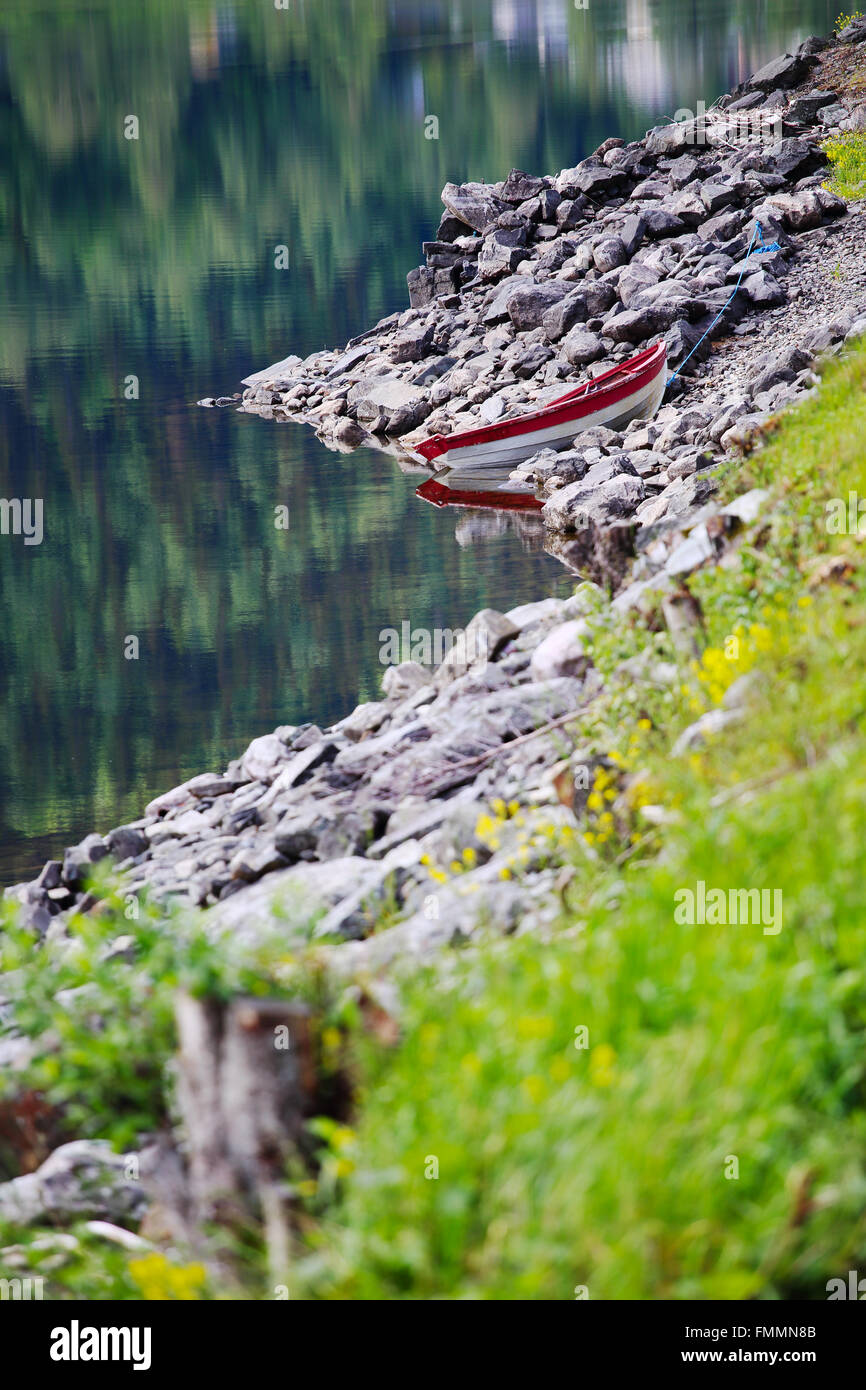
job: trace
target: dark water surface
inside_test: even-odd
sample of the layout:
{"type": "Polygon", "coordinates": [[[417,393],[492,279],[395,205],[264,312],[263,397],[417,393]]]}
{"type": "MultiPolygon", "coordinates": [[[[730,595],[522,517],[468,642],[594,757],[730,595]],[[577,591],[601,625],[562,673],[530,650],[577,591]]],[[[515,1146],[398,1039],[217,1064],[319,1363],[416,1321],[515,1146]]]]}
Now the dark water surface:
{"type": "Polygon", "coordinates": [[[51,851],[138,814],[149,796],[198,771],[220,768],[256,734],[313,716],[322,725],[378,693],[380,629],[459,627],[482,605],[504,608],[571,587],[566,573],[523,528],[480,525],[422,503],[390,458],[363,450],[347,457],[328,452],[306,428],[195,408],[197,397],[236,390],[241,376],[287,354],[341,343],[407,302],[405,277],[437,223],[445,180],[502,178],[513,165],[538,174],[572,165],[609,134],[633,138],[681,108],[709,102],[765,60],[832,26],[838,4],[797,0],[588,0],[326,0],[211,2],[195,0],[3,0],[0,20],[0,498],[42,498],[45,536],[40,546],[0,534],[0,882],[28,876],[51,851]],[[290,530],[274,529],[274,507],[290,507],[290,530]],[[275,246],[289,247],[289,270],[275,269],[275,246]],[[439,117],[439,140],[424,138],[427,116],[439,117]],[[138,118],[139,139],[124,138],[127,116],[138,118]]]}

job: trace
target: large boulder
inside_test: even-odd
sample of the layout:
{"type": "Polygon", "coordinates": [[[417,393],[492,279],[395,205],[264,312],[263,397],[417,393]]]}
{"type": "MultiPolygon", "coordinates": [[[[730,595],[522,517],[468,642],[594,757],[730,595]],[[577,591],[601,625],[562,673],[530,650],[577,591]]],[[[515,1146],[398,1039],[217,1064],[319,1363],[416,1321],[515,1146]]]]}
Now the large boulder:
{"type": "Polygon", "coordinates": [[[399,413],[403,419],[407,413],[416,416],[419,425],[429,412],[430,404],[422,390],[405,382],[395,374],[364,377],[350,389],[347,400],[348,406],[358,421],[383,428],[399,413]]]}
{"type": "Polygon", "coordinates": [[[548,307],[542,317],[542,326],[549,342],[556,342],[578,323],[585,322],[589,316],[586,297],[581,289],[571,292],[548,307]]]}
{"type": "Polygon", "coordinates": [[[621,267],[628,261],[628,255],[624,243],[618,235],[603,238],[596,245],[593,252],[593,257],[596,268],[602,273],[621,267]]]}
{"type": "Polygon", "coordinates": [[[456,264],[448,269],[434,268],[426,266],[417,267],[408,273],[407,278],[410,306],[414,308],[423,308],[440,295],[453,292],[459,284],[460,267],[456,264]]]}
{"type": "Polygon", "coordinates": [[[581,325],[577,325],[569,331],[562,343],[562,351],[569,362],[575,366],[584,366],[601,358],[604,354],[604,349],[599,337],[581,325]]]}
{"type": "Polygon", "coordinates": [[[866,131],[866,102],[862,102],[853,108],[849,116],[840,122],[842,130],[859,132],[866,131]]]}
{"type": "Polygon", "coordinates": [[[787,296],[785,289],[772,275],[765,271],[759,271],[745,279],[742,283],[742,288],[751,303],[756,307],[764,309],[780,306],[786,302],[787,296]]]}
{"type": "Polygon", "coordinates": [[[562,171],[557,180],[557,191],[566,199],[573,199],[582,194],[596,201],[603,201],[613,196],[625,187],[627,176],[623,170],[609,168],[603,164],[586,161],[570,170],[562,171]]]}
{"type": "Polygon", "coordinates": [[[866,42],[866,18],[859,15],[841,29],[838,35],[839,41],[846,44],[866,42]]]}
{"type": "Polygon", "coordinates": [[[582,224],[595,207],[588,198],[581,194],[573,198],[561,198],[556,208],[555,217],[557,227],[564,232],[573,230],[582,224]]]}
{"type": "Polygon", "coordinates": [[[565,534],[572,534],[593,526],[604,526],[621,519],[630,518],[647,496],[642,480],[630,473],[621,473],[596,486],[590,479],[594,470],[590,469],[585,478],[570,484],[554,493],[543,508],[542,515],[549,529],[565,534]]]}
{"type": "Polygon", "coordinates": [[[604,326],[605,335],[616,342],[639,343],[655,335],[665,332],[680,315],[678,305],[654,305],[646,307],[626,310],[607,320],[604,326]]]}
{"type": "Polygon", "coordinates": [[[389,354],[394,363],[406,363],[419,361],[432,352],[436,325],[420,323],[407,326],[393,340],[389,354]]]}
{"type": "Polygon", "coordinates": [[[507,312],[513,326],[518,332],[531,331],[541,326],[546,312],[558,304],[569,295],[568,285],[558,281],[552,281],[537,283],[529,281],[510,292],[507,302],[507,312]]]}
{"type": "Polygon", "coordinates": [[[479,273],[483,279],[494,279],[506,272],[514,271],[520,262],[525,258],[526,234],[522,227],[515,228],[498,228],[484,239],[478,259],[479,273]]]}
{"type": "Polygon", "coordinates": [[[634,262],[622,272],[618,282],[618,291],[619,297],[626,309],[634,308],[634,302],[642,292],[656,285],[660,278],[659,273],[646,265],[639,262],[634,262]]]}
{"type": "Polygon", "coordinates": [[[646,140],[646,148],[649,153],[658,156],[678,156],[692,149],[700,140],[701,133],[698,120],[689,120],[655,128],[647,133],[646,140]]]}
{"type": "Polygon", "coordinates": [[[441,197],[447,211],[450,215],[474,230],[482,232],[497,221],[498,217],[508,208],[508,203],[496,195],[492,187],[486,184],[469,182],[461,185],[447,183],[442,191],[441,197]]]}
{"type": "Polygon", "coordinates": [[[498,195],[509,203],[517,205],[529,199],[541,196],[546,188],[543,178],[532,176],[520,170],[512,169],[506,179],[498,188],[498,195]]]}
{"type": "Polygon", "coordinates": [[[535,680],[542,681],[560,677],[583,677],[592,663],[584,645],[584,639],[588,631],[588,625],[584,619],[574,619],[560,624],[553,628],[535,649],[530,661],[530,672],[535,680]]]}
{"type": "Polygon", "coordinates": [[[794,194],[775,193],[762,205],[788,230],[801,231],[812,229],[821,225],[823,218],[823,209],[814,189],[804,189],[794,194]]]}
{"type": "Polygon", "coordinates": [[[837,101],[836,93],[828,90],[818,90],[802,95],[792,101],[785,114],[786,120],[796,124],[805,125],[813,123],[821,110],[837,101]]]}
{"type": "Polygon", "coordinates": [[[762,66],[748,81],[746,85],[748,90],[755,90],[768,93],[797,86],[806,76],[817,60],[813,55],[792,55],[787,53],[762,66]]]}
{"type": "Polygon", "coordinates": [[[765,155],[765,165],[791,183],[815,172],[827,163],[827,157],[818,146],[805,138],[793,137],[786,137],[767,148],[765,155]]]}
{"type": "Polygon", "coordinates": [[[664,237],[680,235],[687,230],[686,223],[674,213],[664,208],[660,207],[645,210],[643,214],[647,237],[653,241],[664,237]]]}

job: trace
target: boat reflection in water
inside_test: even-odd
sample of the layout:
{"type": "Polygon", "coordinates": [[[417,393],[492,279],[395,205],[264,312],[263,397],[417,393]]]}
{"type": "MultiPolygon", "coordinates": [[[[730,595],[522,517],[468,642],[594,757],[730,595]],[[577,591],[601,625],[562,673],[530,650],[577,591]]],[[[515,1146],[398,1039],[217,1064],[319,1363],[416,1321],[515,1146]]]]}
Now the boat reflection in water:
{"type": "Polygon", "coordinates": [[[463,548],[481,542],[491,540],[510,531],[518,534],[525,550],[544,550],[544,530],[540,514],[543,504],[530,485],[509,479],[509,469],[493,470],[488,468],[477,473],[446,470],[428,479],[415,490],[417,496],[437,507],[454,507],[463,512],[454,533],[457,543],[463,548]]]}
{"type": "Polygon", "coordinates": [[[447,470],[429,479],[416,489],[416,495],[438,507],[449,506],[483,508],[509,512],[539,512],[544,504],[536,495],[533,486],[510,480],[509,469],[495,470],[487,469],[476,474],[463,469],[458,472],[447,470]]]}
{"type": "Polygon", "coordinates": [[[509,531],[517,535],[524,549],[529,552],[545,552],[557,559],[567,571],[579,579],[588,577],[583,565],[584,557],[567,538],[553,536],[546,532],[541,517],[544,501],[537,497],[531,485],[517,481],[509,476],[509,469],[493,470],[489,468],[472,474],[464,468],[452,471],[447,470],[429,478],[415,489],[417,496],[437,507],[456,507],[461,516],[455,530],[455,539],[462,548],[493,540],[509,531]]]}

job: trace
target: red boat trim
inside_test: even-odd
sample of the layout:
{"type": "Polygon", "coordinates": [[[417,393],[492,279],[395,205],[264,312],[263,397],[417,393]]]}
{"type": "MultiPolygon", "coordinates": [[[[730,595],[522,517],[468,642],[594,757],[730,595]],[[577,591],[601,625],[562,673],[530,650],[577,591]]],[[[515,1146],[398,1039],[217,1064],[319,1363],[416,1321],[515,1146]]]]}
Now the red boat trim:
{"type": "Polygon", "coordinates": [[[638,391],[650,382],[664,368],[666,348],[663,342],[646,350],[595,379],[529,415],[449,436],[435,435],[417,446],[417,451],[429,461],[453,450],[535,432],[540,428],[577,420],[607,405],[613,405],[638,391]]]}
{"type": "Polygon", "coordinates": [[[491,491],[476,491],[452,489],[434,479],[430,479],[416,489],[416,495],[438,507],[453,505],[472,507],[492,507],[504,510],[527,511],[540,510],[545,503],[531,494],[521,494],[491,491]]]}

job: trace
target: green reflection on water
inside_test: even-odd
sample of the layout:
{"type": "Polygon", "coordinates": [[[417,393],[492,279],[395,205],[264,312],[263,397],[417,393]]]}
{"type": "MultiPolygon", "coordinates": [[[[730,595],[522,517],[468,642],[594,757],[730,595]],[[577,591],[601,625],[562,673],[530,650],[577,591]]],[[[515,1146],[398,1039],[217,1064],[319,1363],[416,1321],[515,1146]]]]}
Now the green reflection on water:
{"type": "Polygon", "coordinates": [[[514,528],[472,546],[455,543],[456,517],[422,505],[391,460],[363,451],[349,458],[328,453],[307,430],[194,408],[198,396],[237,389],[239,377],[281,356],[340,342],[407,302],[404,277],[437,224],[445,179],[503,177],[511,165],[555,173],[613,132],[632,138],[676,109],[706,101],[773,54],[832,24],[831,5],[607,0],[581,11],[568,0],[487,0],[483,3],[296,0],[284,12],[262,0],[228,4],[149,0],[41,5],[22,0],[0,13],[0,497],[43,497],[46,540],[37,548],[0,536],[0,879],[17,879],[70,839],[138,814],[146,798],[184,776],[221,765],[253,736],[281,722],[329,721],[379,691],[378,630],[387,626],[457,627],[482,605],[503,607],[571,587],[563,570],[514,528]],[[274,270],[274,245],[290,247],[290,271],[274,270]],[[290,531],[273,528],[276,505],[290,506],[290,531]],[[439,140],[424,139],[424,115],[439,115],[439,140]],[[124,660],[124,637],[139,636],[139,661],[124,660]],[[138,116],[139,140],[124,139],[126,115],[138,116]],[[123,398],[128,375],[139,378],[138,400],[123,398]]]}

